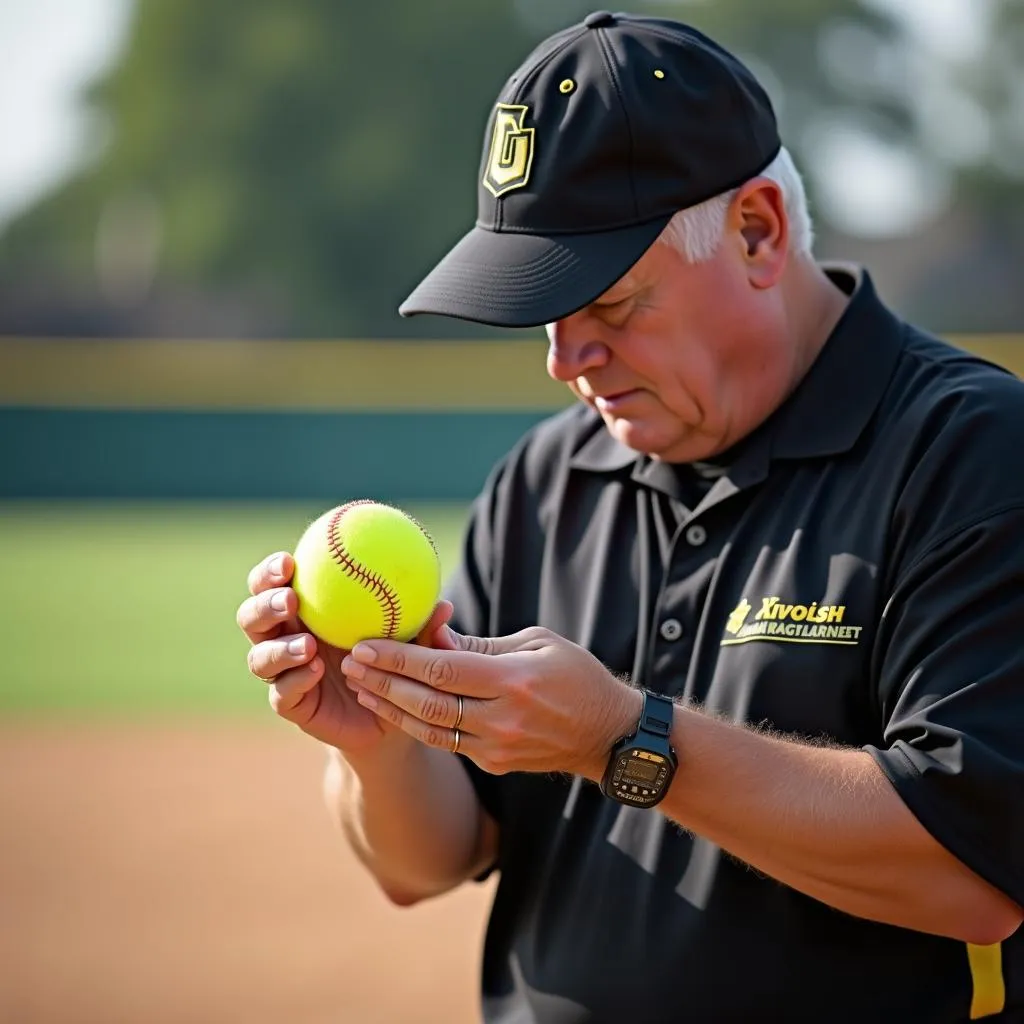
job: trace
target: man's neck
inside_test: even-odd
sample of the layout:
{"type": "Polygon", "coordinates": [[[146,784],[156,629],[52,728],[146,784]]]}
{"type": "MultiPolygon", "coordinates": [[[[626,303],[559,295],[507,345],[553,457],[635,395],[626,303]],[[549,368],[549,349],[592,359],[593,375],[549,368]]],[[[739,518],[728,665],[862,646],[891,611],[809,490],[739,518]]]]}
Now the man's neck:
{"type": "Polygon", "coordinates": [[[799,356],[798,377],[802,378],[819,354],[847,308],[851,297],[835,284],[820,266],[809,257],[798,257],[789,268],[786,297],[793,332],[796,339],[799,356]]]}

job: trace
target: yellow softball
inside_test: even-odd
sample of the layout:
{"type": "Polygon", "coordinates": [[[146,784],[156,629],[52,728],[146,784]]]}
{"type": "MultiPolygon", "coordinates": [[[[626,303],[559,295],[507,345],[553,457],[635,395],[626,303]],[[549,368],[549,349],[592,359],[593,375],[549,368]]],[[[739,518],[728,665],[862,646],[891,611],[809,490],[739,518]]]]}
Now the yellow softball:
{"type": "Polygon", "coordinates": [[[385,637],[404,641],[414,638],[428,620],[439,598],[441,578],[439,558],[433,540],[419,523],[398,508],[368,500],[359,500],[340,505],[324,513],[305,530],[294,551],[295,567],[292,585],[299,598],[299,618],[314,635],[339,648],[350,649],[360,640],[385,637]]]}

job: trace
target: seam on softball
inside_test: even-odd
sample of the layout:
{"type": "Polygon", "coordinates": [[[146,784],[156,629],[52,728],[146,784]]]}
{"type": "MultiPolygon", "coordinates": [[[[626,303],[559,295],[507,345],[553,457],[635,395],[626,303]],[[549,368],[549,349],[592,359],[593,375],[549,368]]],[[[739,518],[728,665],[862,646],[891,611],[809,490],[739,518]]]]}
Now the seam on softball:
{"type": "Polygon", "coordinates": [[[327,525],[327,538],[329,548],[334,559],[346,574],[354,578],[368,588],[380,605],[384,618],[384,626],[382,636],[389,639],[394,637],[398,630],[401,612],[401,604],[397,593],[384,579],[380,574],[371,572],[348,553],[336,535],[336,528],[341,518],[348,510],[361,505],[372,505],[377,503],[367,499],[361,499],[340,506],[333,514],[327,525]]]}
{"type": "Polygon", "coordinates": [[[424,526],[419,520],[405,512],[408,519],[417,526],[425,538],[428,542],[436,557],[440,560],[440,556],[434,539],[424,526]]]}

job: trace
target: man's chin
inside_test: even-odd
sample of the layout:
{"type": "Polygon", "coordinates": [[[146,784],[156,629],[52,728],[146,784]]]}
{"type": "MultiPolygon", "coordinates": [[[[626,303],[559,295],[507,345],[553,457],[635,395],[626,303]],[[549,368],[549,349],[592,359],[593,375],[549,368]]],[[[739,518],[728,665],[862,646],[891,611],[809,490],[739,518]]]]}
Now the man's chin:
{"type": "Polygon", "coordinates": [[[659,430],[646,422],[604,416],[605,427],[618,442],[639,453],[659,461],[682,463],[700,460],[709,456],[709,452],[715,448],[715,443],[707,437],[696,432],[674,432],[670,435],[663,429],[659,430]]]}
{"type": "MultiPolygon", "coordinates": [[[[658,458],[664,451],[673,446],[670,440],[646,423],[615,417],[603,416],[605,425],[611,435],[623,445],[639,453],[658,458]]],[[[674,439],[678,443],[678,438],[674,439]]]]}

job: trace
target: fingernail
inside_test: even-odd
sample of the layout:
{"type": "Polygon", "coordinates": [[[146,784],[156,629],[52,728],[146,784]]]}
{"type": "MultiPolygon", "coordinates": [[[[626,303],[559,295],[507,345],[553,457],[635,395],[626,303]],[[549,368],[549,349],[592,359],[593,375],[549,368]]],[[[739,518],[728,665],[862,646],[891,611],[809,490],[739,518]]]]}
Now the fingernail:
{"type": "Polygon", "coordinates": [[[363,679],[365,675],[365,668],[351,657],[346,657],[342,663],[342,670],[346,677],[357,679],[363,679]]]}
{"type": "Polygon", "coordinates": [[[269,562],[268,568],[271,574],[275,576],[283,576],[283,556],[277,556],[269,562]]]}
{"type": "Polygon", "coordinates": [[[357,695],[357,700],[360,704],[369,709],[372,710],[376,709],[378,705],[377,699],[365,690],[361,690],[357,695]]]}
{"type": "Polygon", "coordinates": [[[369,645],[364,643],[358,643],[351,652],[354,657],[365,664],[370,664],[374,663],[377,657],[377,653],[375,649],[369,645]]]}
{"type": "Polygon", "coordinates": [[[287,593],[284,591],[279,591],[273,595],[270,602],[271,607],[276,611],[283,612],[287,610],[287,593]]]}
{"type": "Polygon", "coordinates": [[[305,653],[305,641],[304,637],[297,637],[288,642],[287,647],[289,653],[295,655],[300,655],[305,653]]]}

